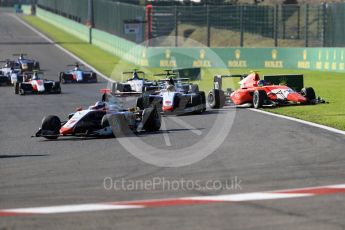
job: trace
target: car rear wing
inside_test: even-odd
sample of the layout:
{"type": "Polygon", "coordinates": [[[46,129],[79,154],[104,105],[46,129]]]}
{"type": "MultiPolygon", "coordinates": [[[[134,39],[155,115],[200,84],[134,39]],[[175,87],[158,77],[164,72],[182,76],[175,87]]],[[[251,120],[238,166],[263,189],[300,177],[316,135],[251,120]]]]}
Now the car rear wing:
{"type": "Polygon", "coordinates": [[[222,79],[225,78],[240,78],[240,80],[241,80],[247,76],[247,74],[236,74],[232,75],[233,74],[229,75],[215,75],[214,78],[214,89],[222,90],[222,79]]]}

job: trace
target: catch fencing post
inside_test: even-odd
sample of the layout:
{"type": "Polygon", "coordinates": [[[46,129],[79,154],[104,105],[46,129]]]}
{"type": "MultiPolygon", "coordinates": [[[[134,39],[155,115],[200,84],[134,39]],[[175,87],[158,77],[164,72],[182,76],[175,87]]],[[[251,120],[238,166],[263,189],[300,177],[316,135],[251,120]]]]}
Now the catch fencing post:
{"type": "Polygon", "coordinates": [[[277,4],[276,3],[274,10],[274,46],[277,47],[278,45],[278,11],[279,7],[278,9],[279,5],[277,4]]]}
{"type": "Polygon", "coordinates": [[[88,18],[86,24],[88,26],[89,30],[89,44],[92,44],[92,35],[93,19],[93,0],[88,0],[88,18]]]}
{"type": "Polygon", "coordinates": [[[243,47],[244,39],[244,33],[243,29],[244,31],[243,24],[243,6],[241,3],[240,8],[240,47],[243,47]]]}
{"type": "Polygon", "coordinates": [[[175,17],[175,46],[178,47],[178,11],[177,6],[176,4],[174,9],[175,17]]]}
{"type": "Polygon", "coordinates": [[[210,47],[211,35],[210,20],[209,5],[206,5],[207,22],[207,46],[210,47]]]}
{"type": "Polygon", "coordinates": [[[307,3],[305,6],[305,32],[304,30],[305,38],[305,47],[308,47],[309,43],[308,32],[309,28],[307,27],[309,27],[308,23],[309,19],[309,6],[307,3]]]}
{"type": "Polygon", "coordinates": [[[321,32],[322,30],[321,34],[322,46],[325,47],[326,45],[326,28],[328,16],[327,17],[326,3],[322,3],[322,25],[321,32]]]}

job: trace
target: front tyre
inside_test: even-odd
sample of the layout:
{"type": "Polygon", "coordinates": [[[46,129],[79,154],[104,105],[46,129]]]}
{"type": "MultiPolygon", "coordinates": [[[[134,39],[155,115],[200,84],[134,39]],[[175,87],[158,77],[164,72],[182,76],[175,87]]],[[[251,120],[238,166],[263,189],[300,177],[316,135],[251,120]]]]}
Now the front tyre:
{"type": "Polygon", "coordinates": [[[161,117],[156,108],[145,108],[142,115],[143,129],[150,132],[158,131],[160,129],[161,125],[161,117]]]}
{"type": "Polygon", "coordinates": [[[14,87],[14,92],[15,94],[19,94],[19,82],[15,82],[14,87]]]}
{"type": "Polygon", "coordinates": [[[314,89],[312,87],[308,87],[306,88],[302,88],[301,93],[301,95],[305,97],[307,99],[307,103],[313,103],[315,101],[316,97],[316,95],[314,89]]]}
{"type": "Polygon", "coordinates": [[[214,89],[210,91],[207,98],[209,106],[213,109],[218,109],[223,107],[225,103],[225,96],[223,91],[222,90],[214,89]]]}
{"type": "Polygon", "coordinates": [[[255,109],[257,109],[261,108],[264,104],[265,100],[267,100],[267,96],[266,91],[262,90],[256,90],[253,95],[253,105],[255,109]]]}
{"type": "Polygon", "coordinates": [[[50,115],[43,118],[41,128],[42,132],[42,136],[47,139],[57,139],[59,135],[59,132],[61,127],[61,123],[60,118],[54,115],[50,115]]]}

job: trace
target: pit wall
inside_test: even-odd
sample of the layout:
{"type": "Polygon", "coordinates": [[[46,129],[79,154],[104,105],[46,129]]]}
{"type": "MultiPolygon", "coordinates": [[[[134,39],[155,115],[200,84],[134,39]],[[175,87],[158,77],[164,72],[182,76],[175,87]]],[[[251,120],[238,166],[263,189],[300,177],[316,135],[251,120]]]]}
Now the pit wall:
{"type": "Polygon", "coordinates": [[[104,50],[135,64],[141,66],[157,68],[161,67],[166,68],[188,68],[192,67],[213,68],[222,68],[226,67],[232,69],[246,68],[257,69],[264,69],[266,68],[312,70],[343,72],[345,71],[345,48],[241,48],[206,48],[208,47],[196,48],[162,47],[157,47],[147,48],[121,38],[109,33],[95,29],[91,29],[84,25],[74,21],[39,8],[37,8],[37,16],[86,42],[89,42],[104,50]]]}

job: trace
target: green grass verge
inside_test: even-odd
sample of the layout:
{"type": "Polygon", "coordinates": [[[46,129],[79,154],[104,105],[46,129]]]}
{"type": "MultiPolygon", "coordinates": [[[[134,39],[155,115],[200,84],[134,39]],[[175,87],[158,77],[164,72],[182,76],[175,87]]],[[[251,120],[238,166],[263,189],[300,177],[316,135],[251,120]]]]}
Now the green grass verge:
{"type": "MultiPolygon", "coordinates": [[[[322,97],[329,103],[312,106],[294,106],[271,109],[266,110],[275,113],[285,115],[329,126],[340,129],[345,130],[345,93],[344,89],[345,81],[345,77],[343,73],[324,72],[314,71],[286,70],[273,70],[266,69],[259,70],[261,75],[268,74],[294,74],[292,73],[304,74],[304,81],[306,86],[312,86],[315,90],[318,96],[322,97]]],[[[44,33],[54,41],[73,53],[106,75],[116,79],[117,76],[112,75],[115,65],[118,72],[136,67],[132,64],[128,63],[113,55],[87,43],[36,17],[30,16],[24,16],[23,19],[44,33]]],[[[212,88],[213,76],[217,74],[229,73],[229,70],[219,69],[202,69],[202,81],[198,81],[200,89],[207,91],[212,88]]],[[[160,72],[160,68],[151,69],[145,68],[144,71],[150,74],[160,72]]],[[[242,69],[238,70],[231,70],[232,74],[244,73],[248,73],[250,69],[242,69]]],[[[238,86],[234,79],[223,86],[235,88],[238,86]]],[[[155,79],[152,76],[148,78],[155,79]]]]}

